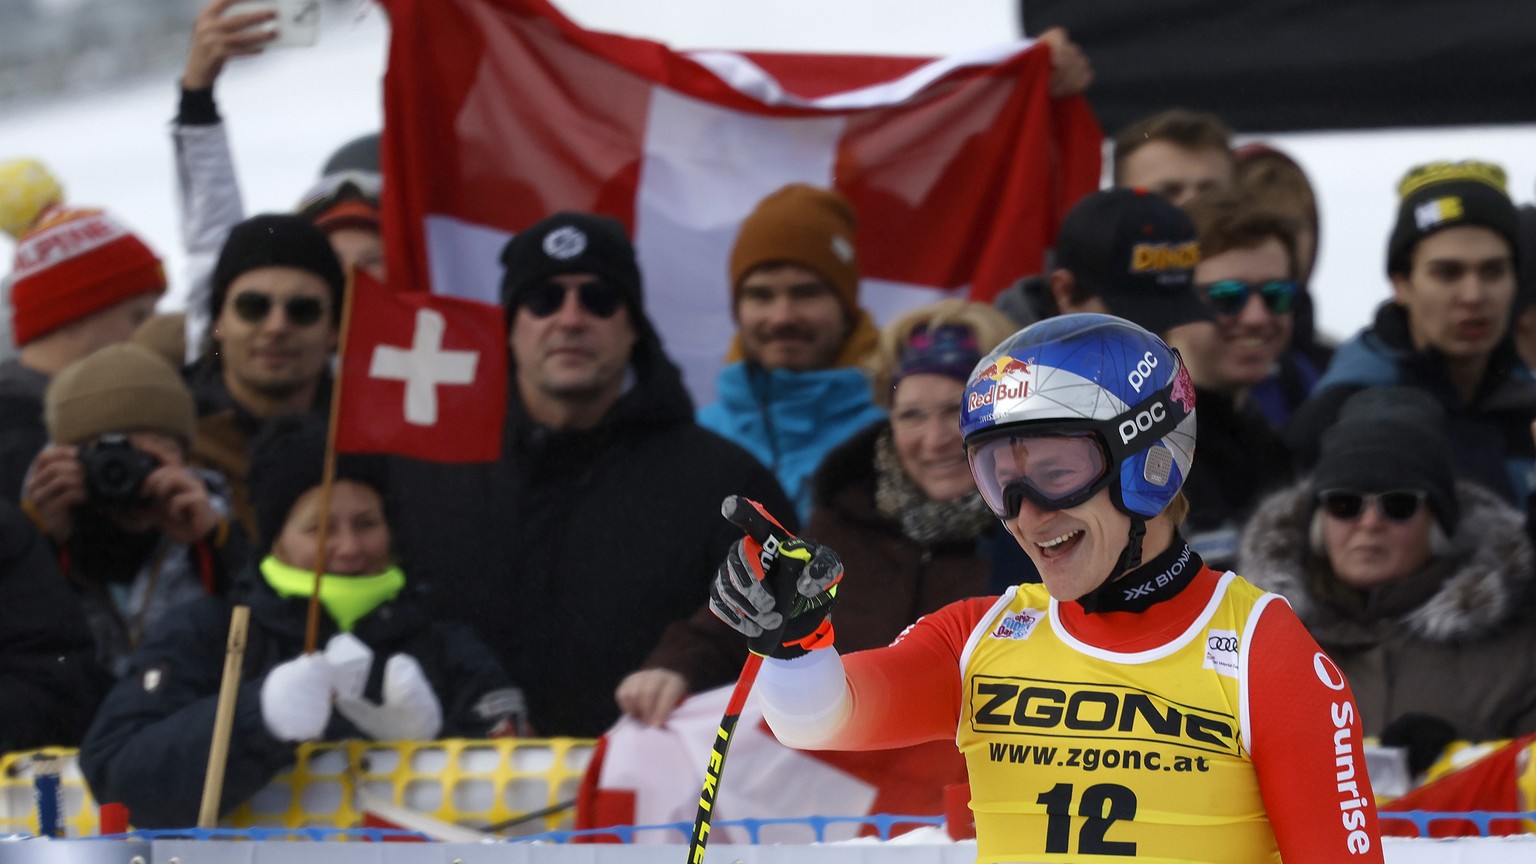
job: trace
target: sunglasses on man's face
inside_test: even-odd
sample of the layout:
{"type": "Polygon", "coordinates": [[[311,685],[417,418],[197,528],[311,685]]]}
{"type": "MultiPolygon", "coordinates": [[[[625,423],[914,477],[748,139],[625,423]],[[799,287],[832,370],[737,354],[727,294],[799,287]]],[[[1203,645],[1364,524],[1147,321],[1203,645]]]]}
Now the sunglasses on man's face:
{"type": "MultiPolygon", "coordinates": [[[[240,318],[247,323],[256,324],[265,320],[271,313],[275,301],[271,295],[257,291],[245,291],[236,295],[232,300],[233,309],[240,318]]],[[[283,301],[283,308],[286,319],[295,326],[306,327],[317,324],[325,313],[325,305],[320,299],[306,296],[292,296],[283,301]]]]}
{"type": "Polygon", "coordinates": [[[1406,522],[1415,516],[1428,496],[1422,490],[1397,490],[1378,493],[1364,493],[1348,490],[1335,490],[1320,491],[1319,499],[1325,512],[1334,518],[1347,521],[1358,519],[1363,513],[1366,506],[1374,506],[1383,517],[1393,522],[1406,522]]]}
{"type": "MultiPolygon", "coordinates": [[[[606,319],[615,314],[622,300],[618,288],[608,282],[595,281],[580,285],[576,290],[580,306],[594,316],[606,319]]],[[[525,291],[521,301],[522,305],[535,317],[544,318],[556,313],[564,306],[568,292],[567,286],[549,280],[525,291]]]]}
{"type": "Polygon", "coordinates": [[[1297,283],[1287,280],[1272,280],[1257,284],[1234,279],[1226,279],[1198,286],[1208,305],[1220,315],[1239,315],[1247,305],[1252,292],[1257,291],[1269,312],[1278,316],[1290,312],[1297,292],[1297,283]]]}

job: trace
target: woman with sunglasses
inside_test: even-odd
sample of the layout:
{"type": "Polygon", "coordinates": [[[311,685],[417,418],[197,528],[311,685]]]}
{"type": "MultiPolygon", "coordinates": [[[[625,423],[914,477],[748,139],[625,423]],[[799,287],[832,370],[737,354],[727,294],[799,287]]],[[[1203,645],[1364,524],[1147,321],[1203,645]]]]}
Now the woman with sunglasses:
{"type": "MultiPolygon", "coordinates": [[[[1350,677],[1366,734],[1429,729],[1430,718],[1438,718],[1442,736],[1490,741],[1536,730],[1536,622],[1530,618],[1534,558],[1521,513],[1490,491],[1454,476],[1441,408],[1423,389],[1400,387],[1362,391],[1345,402],[1339,420],[1322,437],[1320,459],[1309,477],[1264,502],[1245,532],[1241,548],[1242,572],[1257,584],[1285,597],[1316,639],[1350,677]]],[[[1434,758],[1431,752],[1411,769],[1417,774],[1434,758]]]]}
{"type": "Polygon", "coordinates": [[[966,759],[980,862],[1153,860],[1175,862],[1383,860],[1357,715],[1347,682],[1282,600],[1231,574],[1209,569],[1178,533],[1185,506],[1180,491],[1192,460],[1196,425],[1193,388],[1177,354],[1146,330],[1111,316],[1072,314],[1040,322],[1014,335],[982,360],[969,379],[960,417],[973,478],[989,507],[1037,566],[1044,584],[1021,584],[996,597],[961,600],[919,620],[890,646],[840,657],[824,624],[842,568],[829,548],[808,544],[803,568],[782,555],[771,569],[773,583],[789,577],[811,602],[778,612],[769,589],[744,576],[735,551],[717,578],[714,593],[719,614],[770,653],[757,681],[762,711],[781,742],[808,749],[867,749],[953,739],[966,759]]]}

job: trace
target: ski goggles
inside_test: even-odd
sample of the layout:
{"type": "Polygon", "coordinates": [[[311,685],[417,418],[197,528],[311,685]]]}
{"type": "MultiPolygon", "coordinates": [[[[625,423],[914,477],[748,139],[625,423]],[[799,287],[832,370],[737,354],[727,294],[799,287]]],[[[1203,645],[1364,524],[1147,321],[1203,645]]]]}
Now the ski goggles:
{"type": "Polygon", "coordinates": [[[1393,522],[1406,522],[1413,518],[1427,499],[1427,493],[1420,490],[1395,490],[1378,493],[1363,493],[1350,490],[1332,489],[1319,492],[1318,499],[1325,512],[1331,517],[1345,521],[1352,521],[1361,517],[1366,506],[1374,506],[1383,517],[1393,522]]]}
{"type": "Polygon", "coordinates": [[[1257,292],[1270,314],[1280,315],[1291,311],[1298,288],[1295,282],[1287,280],[1272,280],[1261,283],[1252,283],[1234,279],[1228,279],[1197,286],[1209,306],[1219,315],[1239,315],[1246,306],[1252,293],[1257,292]]]}
{"type": "MultiPolygon", "coordinates": [[[[568,287],[550,280],[526,288],[519,297],[519,303],[537,318],[545,318],[556,313],[564,306],[568,292],[568,287]]],[[[593,281],[581,285],[577,288],[578,300],[583,309],[596,317],[605,319],[614,315],[622,301],[620,290],[611,283],[604,281],[593,281]]]]}
{"type": "Polygon", "coordinates": [[[356,170],[347,170],[326,175],[308,190],[295,209],[296,213],[312,220],[340,202],[346,200],[361,200],[377,208],[379,204],[382,187],[382,176],[375,172],[356,170]]]}
{"type": "Polygon", "coordinates": [[[972,444],[967,449],[972,474],[979,491],[991,510],[1001,518],[1015,518],[1025,498],[1043,510],[1062,510],[1084,503],[1108,485],[1110,479],[1110,460],[1098,435],[1091,432],[1074,433],[1001,435],[972,444]]]}

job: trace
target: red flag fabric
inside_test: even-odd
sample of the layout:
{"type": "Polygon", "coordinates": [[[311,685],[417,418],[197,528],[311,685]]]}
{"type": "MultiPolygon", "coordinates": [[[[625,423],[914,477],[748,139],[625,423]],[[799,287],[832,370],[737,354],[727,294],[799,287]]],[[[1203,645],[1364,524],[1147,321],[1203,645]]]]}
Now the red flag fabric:
{"type": "Polygon", "coordinates": [[[443,462],[482,462],[500,459],[508,382],[506,338],[503,311],[499,306],[423,292],[394,292],[358,271],[354,277],[350,320],[339,375],[340,391],[335,439],[337,452],[392,454],[443,462]]]}
{"type": "Polygon", "coordinates": [[[959,294],[986,301],[1023,275],[1036,273],[1065,209],[1099,184],[1102,133],[1083,99],[1049,99],[1049,50],[1023,41],[944,59],[671,51],[659,43],[581,29],[544,0],[383,0],[391,19],[382,162],[385,178],[384,227],[391,279],[438,293],[496,301],[500,249],[509,235],[560,209],[584,210],[614,216],[631,229],[645,279],[647,310],[695,396],[705,403],[733,332],[726,261],[740,221],[762,197],[791,181],[834,187],[849,198],[860,218],[856,245],[864,273],[860,302],[881,321],[908,307],[959,294]]]}

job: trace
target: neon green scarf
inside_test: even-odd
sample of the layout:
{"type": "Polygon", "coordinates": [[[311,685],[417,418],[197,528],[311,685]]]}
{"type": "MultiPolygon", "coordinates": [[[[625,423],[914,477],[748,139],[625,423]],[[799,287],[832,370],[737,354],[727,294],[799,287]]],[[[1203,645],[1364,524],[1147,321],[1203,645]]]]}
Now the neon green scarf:
{"type": "MultiPolygon", "coordinates": [[[[382,604],[395,598],[405,586],[405,575],[399,567],[393,565],[380,574],[364,576],[325,574],[321,577],[320,603],[343,632],[350,632],[358,621],[382,604]]],[[[260,571],[267,582],[280,597],[310,597],[313,591],[314,575],[312,571],[289,566],[269,555],[260,563],[260,571]]]]}

